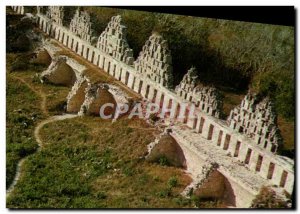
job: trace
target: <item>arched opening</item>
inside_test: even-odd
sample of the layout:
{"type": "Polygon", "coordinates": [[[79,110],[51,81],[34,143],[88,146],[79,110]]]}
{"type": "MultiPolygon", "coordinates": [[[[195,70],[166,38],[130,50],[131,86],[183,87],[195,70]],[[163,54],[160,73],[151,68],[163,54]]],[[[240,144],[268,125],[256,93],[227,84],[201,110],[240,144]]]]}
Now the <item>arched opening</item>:
{"type": "Polygon", "coordinates": [[[236,196],[233,189],[230,181],[221,173],[216,169],[214,169],[214,170],[210,172],[206,180],[201,184],[199,188],[194,191],[194,195],[201,201],[219,201],[224,206],[236,206],[236,196]]]}
{"type": "Polygon", "coordinates": [[[47,50],[43,49],[44,50],[39,51],[34,57],[32,60],[32,63],[45,66],[47,67],[51,64],[52,60],[52,59],[47,50]]]}
{"type": "Polygon", "coordinates": [[[186,159],[184,155],[183,151],[179,145],[174,138],[167,133],[162,136],[159,141],[154,147],[151,151],[151,153],[146,157],[147,161],[154,162],[164,163],[166,165],[178,167],[186,169],[187,165],[186,164],[186,159]]]}
{"type": "Polygon", "coordinates": [[[84,106],[81,108],[85,108],[85,114],[89,115],[98,116],[99,116],[100,112],[100,108],[104,105],[108,103],[114,104],[113,105],[113,107],[107,107],[104,109],[103,110],[104,116],[109,116],[110,114],[112,119],[113,118],[116,108],[117,105],[113,95],[105,88],[96,86],[95,88],[91,88],[90,91],[86,92],[90,95],[89,96],[94,98],[91,103],[87,106],[84,107],[84,106]]]}
{"type": "Polygon", "coordinates": [[[47,69],[47,72],[43,73],[41,78],[46,82],[49,82],[53,84],[59,85],[68,86],[68,87],[73,86],[76,80],[76,75],[74,71],[66,62],[64,58],[60,58],[53,62],[52,62],[48,69],[50,69],[49,73],[47,69]],[[54,67],[56,68],[54,70],[50,70],[54,67]],[[54,65],[51,64],[55,63],[54,64],[54,65]]]}

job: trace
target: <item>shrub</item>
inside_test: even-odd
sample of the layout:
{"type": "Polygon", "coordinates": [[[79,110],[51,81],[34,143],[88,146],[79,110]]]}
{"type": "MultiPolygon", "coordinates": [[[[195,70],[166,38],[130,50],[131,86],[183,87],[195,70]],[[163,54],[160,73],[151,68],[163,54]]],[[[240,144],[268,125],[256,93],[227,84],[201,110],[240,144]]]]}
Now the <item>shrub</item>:
{"type": "Polygon", "coordinates": [[[268,187],[263,187],[260,192],[253,201],[251,207],[252,208],[289,208],[288,203],[287,201],[284,201],[276,197],[276,192],[271,189],[268,187]]]}
{"type": "Polygon", "coordinates": [[[168,181],[168,186],[171,188],[176,187],[178,183],[177,177],[176,176],[172,176],[168,181]]]}

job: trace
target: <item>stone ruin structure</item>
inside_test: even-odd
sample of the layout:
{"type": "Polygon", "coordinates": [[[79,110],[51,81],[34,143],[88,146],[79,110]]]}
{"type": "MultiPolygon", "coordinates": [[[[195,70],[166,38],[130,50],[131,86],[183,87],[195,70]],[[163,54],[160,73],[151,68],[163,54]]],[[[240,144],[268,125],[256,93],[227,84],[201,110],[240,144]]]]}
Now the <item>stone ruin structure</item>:
{"type": "Polygon", "coordinates": [[[76,79],[76,75],[72,68],[66,63],[67,59],[65,56],[60,56],[53,59],[52,58],[52,62],[50,65],[47,70],[44,71],[41,75],[41,80],[44,82],[50,82],[57,85],[71,86],[75,83],[76,79]]]}
{"type": "Polygon", "coordinates": [[[137,59],[134,63],[135,68],[138,72],[143,74],[152,80],[167,88],[171,89],[173,86],[172,60],[171,54],[166,40],[164,40],[161,36],[154,32],[146,42],[141,51],[137,59]]]}
{"type": "Polygon", "coordinates": [[[85,99],[85,95],[86,93],[85,89],[90,85],[90,81],[86,78],[84,76],[80,76],[76,81],[72,88],[67,97],[67,112],[70,113],[76,113],[80,112],[81,107],[85,99]]]}
{"type": "Polygon", "coordinates": [[[82,11],[78,8],[76,11],[74,16],[70,23],[70,31],[77,35],[78,36],[82,39],[90,43],[91,42],[91,38],[92,32],[91,25],[90,16],[86,11],[82,11]]]}
{"type": "Polygon", "coordinates": [[[195,67],[192,67],[184,76],[182,80],[178,86],[176,86],[175,91],[179,96],[188,101],[193,102],[196,104],[196,105],[201,111],[205,112],[209,115],[219,118],[222,110],[222,101],[220,97],[220,94],[216,88],[212,87],[202,86],[198,84],[197,85],[198,78],[197,71],[195,67]]]}
{"type": "Polygon", "coordinates": [[[12,6],[12,9],[19,14],[24,14],[25,12],[25,7],[23,6],[12,6]]]}
{"type": "MultiPolygon", "coordinates": [[[[124,29],[120,23],[120,18],[114,17],[100,37],[96,47],[79,38],[76,34],[66,27],[58,25],[45,16],[37,14],[38,24],[43,31],[86,59],[149,101],[158,103],[162,106],[170,109],[174,107],[185,117],[183,121],[170,122],[172,131],[170,134],[178,144],[182,150],[186,160],[187,170],[199,185],[208,185],[212,173],[216,171],[226,178],[226,183],[230,188],[235,198],[234,205],[238,207],[249,207],[253,198],[257,195],[263,185],[286,191],[291,195],[294,187],[294,161],[288,158],[275,153],[282,143],[276,123],[276,116],[269,98],[261,99],[247,95],[240,107],[233,109],[227,121],[217,118],[220,114],[221,105],[217,92],[214,88],[197,85],[197,76],[194,69],[189,70],[180,84],[176,88],[175,93],[171,89],[173,82],[171,56],[166,41],[156,34],[152,35],[144,46],[137,60],[132,64],[133,59],[131,54],[126,55],[126,50],[132,50],[125,44],[124,29]],[[190,117],[184,104],[193,102],[200,106],[195,111],[196,118],[190,117]],[[80,44],[80,51],[73,48],[72,41],[80,44]],[[216,163],[218,164],[218,168],[211,167],[216,163]]],[[[76,81],[68,97],[67,112],[85,114],[98,114],[102,96],[106,97],[110,102],[116,99],[108,84],[92,84],[85,77],[78,75],[76,73],[76,81]]],[[[73,68],[78,66],[67,59],[66,64],[73,68]]],[[[48,14],[54,13],[50,6],[48,14]]],[[[54,62],[52,68],[54,68],[56,59],[52,57],[54,62]]],[[[49,69],[53,71],[62,69],[51,69],[51,65],[49,69]]]]}
{"type": "Polygon", "coordinates": [[[133,61],[134,61],[132,48],[131,50],[129,47],[126,37],[126,27],[122,24],[122,20],[120,15],[111,18],[111,20],[108,24],[104,31],[101,34],[98,39],[97,48],[115,58],[116,59],[129,65],[132,65],[133,61]]]}
{"type": "Polygon", "coordinates": [[[51,20],[59,25],[63,25],[64,11],[64,7],[62,6],[48,6],[48,9],[46,13],[46,16],[51,20]]]}
{"type": "Polygon", "coordinates": [[[105,108],[104,113],[106,115],[110,115],[115,113],[116,107],[116,102],[113,96],[108,90],[109,88],[104,84],[99,84],[95,83],[97,84],[89,84],[87,88],[85,90],[85,99],[83,103],[80,108],[79,115],[94,115],[99,116],[99,108],[103,105],[107,103],[111,103],[114,104],[113,108],[105,108]]]}
{"type": "Polygon", "coordinates": [[[271,152],[276,153],[278,147],[281,147],[283,143],[281,135],[279,130],[277,126],[277,115],[276,115],[273,102],[267,97],[261,100],[258,96],[249,92],[242,101],[241,105],[233,109],[230,114],[228,118],[228,122],[230,127],[240,132],[245,134],[249,137],[253,139],[256,144],[271,152]]]}

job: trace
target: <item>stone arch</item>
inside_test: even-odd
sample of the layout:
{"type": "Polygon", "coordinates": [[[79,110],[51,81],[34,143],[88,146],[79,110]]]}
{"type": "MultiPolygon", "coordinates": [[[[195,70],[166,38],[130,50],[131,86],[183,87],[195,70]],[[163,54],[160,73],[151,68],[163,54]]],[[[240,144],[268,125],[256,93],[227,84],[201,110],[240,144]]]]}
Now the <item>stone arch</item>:
{"type": "Polygon", "coordinates": [[[37,51],[32,60],[33,63],[36,64],[41,64],[47,66],[49,66],[50,65],[52,61],[52,57],[51,56],[46,49],[43,48],[43,49],[37,51]]]}
{"type": "Polygon", "coordinates": [[[147,156],[147,160],[151,162],[156,162],[160,161],[161,158],[165,158],[167,160],[167,164],[172,165],[170,166],[180,167],[185,169],[187,168],[186,159],[184,153],[182,149],[175,139],[170,135],[167,133],[163,133],[160,137],[157,144],[155,145],[151,151],[151,153],[147,156]]]}
{"type": "Polygon", "coordinates": [[[85,99],[85,90],[88,86],[88,81],[82,78],[79,78],[75,83],[67,98],[67,112],[70,113],[78,113],[85,99]]]}
{"type": "Polygon", "coordinates": [[[114,108],[108,107],[104,109],[104,113],[107,117],[107,115],[112,115],[112,119],[113,118],[116,108],[117,104],[112,94],[108,91],[108,87],[102,84],[92,84],[94,85],[89,85],[89,86],[86,91],[85,97],[85,101],[81,107],[79,114],[84,115],[88,115],[99,116],[101,106],[102,106],[107,103],[112,103],[114,108]]]}
{"type": "Polygon", "coordinates": [[[41,78],[42,82],[48,82],[57,85],[69,86],[73,86],[76,80],[76,76],[75,72],[66,62],[66,57],[57,57],[52,60],[52,62],[46,71],[45,71],[41,74],[41,78]]]}
{"type": "Polygon", "coordinates": [[[194,194],[200,198],[200,200],[213,200],[217,199],[220,200],[229,206],[236,206],[236,195],[230,182],[223,174],[216,169],[215,169],[211,171],[207,177],[200,186],[199,188],[194,191],[194,194]]]}

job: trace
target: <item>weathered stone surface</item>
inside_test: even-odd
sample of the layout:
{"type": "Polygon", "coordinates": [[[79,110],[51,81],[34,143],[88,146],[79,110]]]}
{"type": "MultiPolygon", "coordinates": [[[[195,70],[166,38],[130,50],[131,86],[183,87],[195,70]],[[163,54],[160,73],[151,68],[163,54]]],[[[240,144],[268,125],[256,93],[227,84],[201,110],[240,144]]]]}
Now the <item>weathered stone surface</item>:
{"type": "Polygon", "coordinates": [[[56,23],[60,25],[63,25],[64,11],[64,7],[62,6],[48,6],[48,11],[46,12],[46,16],[50,19],[56,23]]]}
{"type": "Polygon", "coordinates": [[[79,115],[90,115],[99,116],[100,114],[100,110],[101,106],[108,103],[112,103],[114,106],[113,108],[109,107],[105,108],[104,114],[107,115],[114,115],[116,108],[116,102],[112,94],[108,91],[108,87],[102,84],[89,84],[85,91],[85,99],[80,109],[79,115]]]}
{"type": "Polygon", "coordinates": [[[196,68],[192,67],[192,68],[188,70],[187,74],[184,75],[183,79],[177,87],[176,85],[175,91],[179,96],[188,101],[194,102],[199,109],[204,112],[205,112],[210,115],[219,118],[221,114],[222,110],[222,102],[221,97],[219,91],[215,88],[214,87],[202,86],[198,83],[198,77],[197,73],[196,68]]]}
{"type": "Polygon", "coordinates": [[[70,23],[70,31],[77,35],[78,36],[82,39],[90,43],[91,42],[91,38],[92,32],[91,25],[90,16],[86,11],[82,11],[78,8],[76,11],[74,16],[70,23]]]}
{"type": "Polygon", "coordinates": [[[97,48],[113,57],[118,60],[123,62],[129,65],[132,65],[134,59],[133,58],[133,54],[132,49],[129,48],[126,37],[126,27],[122,24],[122,20],[120,15],[111,18],[111,20],[108,24],[106,28],[101,34],[98,39],[97,48]]]}
{"type": "Polygon", "coordinates": [[[138,72],[143,74],[149,78],[163,86],[169,88],[173,88],[173,78],[172,59],[170,51],[166,40],[164,40],[161,36],[154,32],[146,42],[141,51],[138,58],[134,63],[135,68],[138,72]]]}
{"type": "Polygon", "coordinates": [[[70,113],[78,113],[85,99],[85,91],[89,84],[89,80],[83,77],[79,77],[73,86],[71,91],[69,93],[67,99],[67,112],[70,113]]]}
{"type": "Polygon", "coordinates": [[[242,101],[241,105],[233,109],[230,114],[228,120],[230,127],[240,132],[245,134],[249,137],[253,139],[259,145],[269,151],[275,153],[278,147],[282,146],[283,143],[281,135],[277,125],[277,115],[276,115],[273,102],[267,97],[262,99],[256,95],[249,92],[242,101]]]}
{"type": "Polygon", "coordinates": [[[186,168],[186,161],[183,152],[180,147],[176,141],[173,137],[169,135],[169,133],[165,131],[160,135],[158,137],[155,141],[154,143],[148,145],[148,151],[150,152],[146,157],[148,161],[152,162],[156,162],[163,161],[162,159],[166,159],[164,160],[168,162],[166,164],[173,166],[179,167],[186,168]]]}
{"type": "Polygon", "coordinates": [[[25,12],[25,7],[23,6],[12,6],[12,8],[16,13],[20,14],[24,14],[25,12]]]}
{"type": "Polygon", "coordinates": [[[34,58],[30,61],[36,64],[40,64],[49,66],[51,64],[52,60],[51,56],[49,55],[48,51],[42,48],[41,49],[37,49],[35,52],[35,54],[34,58]]]}
{"type": "Polygon", "coordinates": [[[74,71],[66,62],[67,58],[63,56],[60,56],[53,59],[51,64],[50,65],[47,70],[44,71],[41,75],[41,81],[44,82],[49,82],[53,84],[60,85],[69,86],[73,86],[76,80],[76,75],[74,71]]]}

